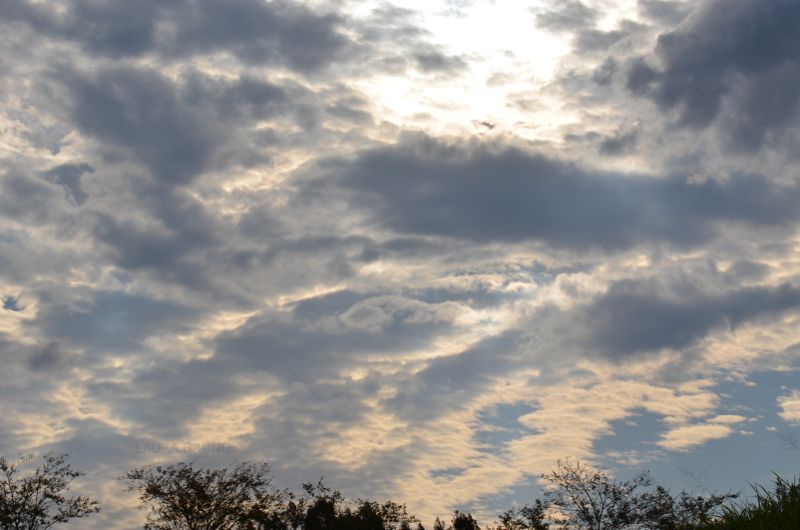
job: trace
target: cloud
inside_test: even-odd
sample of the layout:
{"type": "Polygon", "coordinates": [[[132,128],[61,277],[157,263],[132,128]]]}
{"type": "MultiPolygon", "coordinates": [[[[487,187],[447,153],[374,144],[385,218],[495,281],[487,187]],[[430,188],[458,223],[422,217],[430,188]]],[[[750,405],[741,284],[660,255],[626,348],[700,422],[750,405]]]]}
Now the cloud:
{"type": "Polygon", "coordinates": [[[595,29],[586,29],[576,34],[574,41],[575,52],[580,55],[597,54],[604,54],[612,47],[631,36],[644,31],[646,26],[627,20],[622,21],[617,29],[607,31],[595,29]]]}
{"type": "Polygon", "coordinates": [[[171,361],[161,358],[157,365],[138,370],[128,379],[122,380],[106,377],[100,377],[86,385],[86,389],[93,399],[106,404],[112,418],[134,428],[142,438],[165,439],[175,439],[188,435],[190,423],[198,418],[206,407],[227,399],[232,400],[240,394],[240,387],[235,380],[235,375],[243,373],[228,363],[212,359],[197,359],[186,361],[171,361]]]}
{"type": "Polygon", "coordinates": [[[439,52],[432,51],[428,52],[418,52],[414,57],[418,68],[423,72],[436,72],[445,73],[462,71],[467,67],[467,63],[461,58],[453,56],[448,56],[439,52]]]}
{"type": "Polygon", "coordinates": [[[782,0],[766,3],[755,0],[710,1],[678,27],[660,35],[655,52],[661,67],[652,67],[640,62],[634,63],[628,75],[628,86],[633,92],[651,99],[664,111],[677,111],[680,125],[698,128],[705,127],[719,119],[724,123],[723,134],[733,149],[751,152],[770,140],[779,141],[782,134],[796,124],[800,101],[800,65],[798,61],[800,49],[794,36],[800,31],[800,6],[792,0],[782,0]]]}
{"type": "Polygon", "coordinates": [[[40,348],[36,349],[28,359],[28,365],[32,371],[37,372],[48,371],[60,368],[64,368],[67,364],[69,360],[69,355],[63,352],[60,347],[58,342],[53,341],[40,348]]]}
{"type": "Polygon", "coordinates": [[[26,23],[32,30],[51,36],[55,36],[80,42],[85,50],[114,57],[137,55],[148,50],[155,44],[157,2],[144,0],[136,9],[111,2],[92,2],[79,0],[67,3],[66,10],[59,12],[26,0],[10,0],[4,3],[8,14],[6,22],[26,23]]]}
{"type": "Polygon", "coordinates": [[[230,227],[219,219],[201,202],[181,188],[157,185],[140,185],[135,191],[140,195],[130,200],[138,207],[134,210],[124,209],[114,212],[96,212],[90,230],[94,240],[109,261],[119,267],[132,272],[148,272],[166,280],[198,289],[213,290],[215,283],[209,276],[213,259],[220,255],[226,255],[224,249],[224,238],[230,227]]]}
{"type": "Polygon", "coordinates": [[[279,376],[287,381],[304,381],[335,376],[347,370],[370,369],[369,357],[414,353],[428,347],[433,339],[453,332],[454,321],[465,309],[457,303],[430,304],[398,296],[372,296],[346,291],[342,291],[298,302],[289,313],[266,312],[250,319],[240,327],[216,337],[216,357],[250,370],[261,370],[279,376]]]}
{"type": "Polygon", "coordinates": [[[468,407],[473,399],[481,395],[492,383],[515,368],[514,360],[519,358],[519,334],[511,332],[482,340],[477,344],[455,355],[445,356],[433,360],[422,370],[408,377],[398,394],[386,401],[387,408],[405,419],[428,420],[468,407]]]}
{"type": "Polygon", "coordinates": [[[312,167],[319,172],[300,190],[299,204],[312,204],[338,197],[369,214],[372,220],[397,233],[435,235],[481,242],[541,241],[551,246],[586,251],[593,249],[614,251],[663,242],[679,248],[690,248],[712,240],[722,223],[739,223],[767,228],[793,225],[800,214],[793,204],[800,196],[800,187],[774,185],[761,176],[732,175],[729,179],[694,182],[685,177],[673,176],[656,178],[589,171],[578,166],[506,146],[477,143],[450,143],[423,136],[412,136],[396,144],[366,150],[351,159],[331,159],[312,167]]]}
{"type": "Polygon", "coordinates": [[[7,22],[21,22],[40,34],[78,43],[87,54],[116,58],[133,57],[152,54],[169,59],[182,59],[220,52],[229,54],[244,63],[262,65],[270,64],[286,66],[301,72],[311,72],[328,66],[350,43],[341,31],[341,19],[334,14],[320,14],[297,2],[287,1],[262,2],[257,0],[232,0],[223,4],[210,0],[175,0],[168,2],[142,1],[133,6],[109,1],[71,0],[60,12],[26,0],[8,0],[5,4],[7,22]]]}
{"type": "Polygon", "coordinates": [[[644,30],[644,25],[625,19],[621,21],[616,29],[609,30],[599,29],[595,26],[602,20],[601,11],[578,0],[571,0],[564,2],[556,3],[555,6],[541,11],[536,14],[536,26],[542,29],[557,33],[566,33],[572,35],[572,42],[575,55],[583,60],[589,55],[604,54],[610,47],[631,35],[644,30]]]}
{"type": "Polygon", "coordinates": [[[659,446],[676,451],[687,451],[702,445],[710,441],[725,438],[733,434],[734,430],[731,426],[723,424],[711,424],[688,425],[676,428],[669,431],[664,435],[658,443],[659,446]]]}
{"type": "MultiPolygon", "coordinates": [[[[277,437],[299,436],[300,428],[310,429],[308,414],[321,406],[303,397],[308,389],[362,389],[351,396],[360,398],[347,406],[352,410],[365,407],[361,399],[375,400],[379,391],[380,370],[394,364],[393,358],[411,358],[419,351],[431,348],[434,340],[452,334],[466,308],[454,302],[426,303],[398,295],[378,295],[341,291],[298,301],[284,311],[263,311],[234,329],[215,334],[201,357],[183,361],[161,361],[156,369],[146,365],[127,380],[100,379],[87,386],[92,395],[108,405],[115,417],[137,425],[151,435],[173,438],[186,436],[191,424],[210,406],[221,406],[239,397],[258,392],[284,396],[265,405],[271,421],[286,427],[287,432],[268,428],[277,437]],[[352,382],[350,374],[358,374],[358,383],[352,382]]],[[[122,333],[114,333],[114,352],[123,353],[141,344],[143,338],[158,335],[162,330],[129,311],[125,321],[139,330],[130,332],[128,340],[122,333]]],[[[147,313],[172,333],[180,328],[181,308],[150,307],[147,313]]],[[[339,421],[328,410],[318,421],[339,421]]],[[[87,330],[74,326],[81,337],[92,338],[87,330]]],[[[94,341],[90,344],[96,349],[103,345],[94,341]]]]}
{"type": "Polygon", "coordinates": [[[334,15],[320,15],[300,3],[284,1],[266,3],[255,0],[237,0],[223,4],[210,0],[196,0],[175,12],[177,24],[174,43],[167,43],[159,49],[165,49],[179,56],[198,52],[227,51],[245,62],[257,64],[274,63],[286,63],[293,68],[302,71],[309,71],[328,66],[347,46],[348,40],[339,30],[341,19],[334,15]]]}
{"type": "Polygon", "coordinates": [[[313,78],[333,78],[345,71],[392,71],[400,74],[409,68],[416,68],[423,73],[456,74],[463,72],[468,65],[462,58],[444,53],[441,47],[429,41],[430,34],[414,20],[412,11],[385,5],[374,7],[366,18],[348,16],[345,6],[335,4],[310,6],[293,0],[232,0],[221,4],[213,0],[171,0],[167,2],[141,1],[135,9],[109,0],[71,0],[61,9],[55,10],[28,0],[6,0],[4,22],[26,28],[40,38],[77,45],[82,53],[90,57],[119,59],[136,58],[151,58],[164,63],[183,64],[199,58],[233,59],[243,67],[271,67],[313,78]]]}
{"type": "Polygon", "coordinates": [[[601,141],[599,149],[601,154],[610,156],[624,154],[632,150],[635,146],[638,140],[638,131],[632,129],[631,131],[621,132],[613,136],[605,138],[601,141]]]}
{"type": "Polygon", "coordinates": [[[368,15],[361,20],[353,20],[350,25],[357,32],[361,46],[357,53],[352,55],[353,65],[360,74],[367,72],[382,74],[408,75],[406,71],[414,69],[423,74],[435,74],[439,77],[456,76],[468,70],[468,61],[462,56],[450,54],[441,46],[436,44],[436,36],[423,27],[419,15],[415,11],[386,3],[379,3],[370,9],[368,15]]]}
{"type": "MultiPolygon", "coordinates": [[[[562,2],[532,13],[553,56],[514,47],[530,36],[531,12],[524,6],[501,8],[472,0],[449,1],[450,13],[428,6],[423,13],[376,2],[145,0],[133,6],[107,0],[66,0],[58,6],[32,0],[2,0],[4,42],[0,121],[6,134],[0,147],[0,282],[5,318],[0,320],[0,353],[9,373],[1,390],[0,446],[7,452],[63,447],[92,472],[105,498],[121,467],[182,456],[135,452],[138,443],[226,442],[237,449],[234,455],[203,455],[202,466],[247,459],[273,460],[281,487],[323,475],[348,494],[396,497],[432,516],[469,506],[492,513],[505,491],[522,489],[561,456],[600,458],[597,441],[639,410],[654,418],[635,431],[658,445],[651,453],[692,449],[740,430],[742,417],[716,410],[743,411],[739,397],[712,391],[714,378],[772,365],[772,351],[790,365],[791,324],[800,303],[794,245],[800,194],[789,159],[763,164],[773,143],[793,142],[796,51],[784,20],[794,13],[785,0],[769,8],[732,0],[729,15],[712,6],[684,19],[692,3],[651,0],[606,5],[617,26],[591,2],[562,2]],[[463,41],[461,28],[481,27],[484,7],[499,16],[522,15],[489,44],[463,41]],[[737,47],[725,24],[746,20],[751,13],[758,45],[737,47]],[[453,136],[409,132],[404,125],[418,106],[428,113],[424,126],[453,136]],[[717,157],[718,139],[755,148],[754,157],[717,157]],[[672,115],[699,109],[709,114],[673,124],[672,115]],[[664,32],[654,56],[649,54],[655,32],[664,32]]],[[[105,511],[89,524],[131,526],[125,506],[105,511]]],[[[778,409],[791,417],[788,389],[778,409]]]]}
{"type": "Polygon", "coordinates": [[[70,103],[68,108],[76,126],[84,134],[95,139],[112,154],[139,161],[160,181],[176,185],[188,184],[212,166],[223,147],[236,140],[240,131],[247,130],[258,120],[267,119],[284,110],[286,97],[283,89],[268,82],[245,76],[230,80],[189,71],[174,81],[153,68],[137,67],[107,67],[91,73],[63,68],[54,80],[66,87],[70,103]]]}
{"type": "Polygon", "coordinates": [[[781,410],[778,414],[783,420],[791,424],[800,425],[800,391],[794,390],[788,395],[782,396],[778,398],[778,404],[781,410]]]}
{"type": "MultiPolygon", "coordinates": [[[[37,173],[26,167],[7,167],[0,177],[0,214],[9,221],[20,223],[25,223],[29,226],[53,225],[57,226],[63,223],[69,214],[65,212],[68,203],[61,198],[61,192],[41,178],[37,173]]],[[[21,242],[19,238],[11,238],[16,244],[21,242]]]]}
{"type": "Polygon", "coordinates": [[[559,3],[556,8],[549,9],[539,13],[536,16],[536,25],[541,28],[553,31],[568,31],[566,32],[578,31],[585,28],[593,27],[600,20],[600,12],[578,0],[570,0],[568,1],[559,3]]]}
{"type": "Polygon", "coordinates": [[[690,11],[690,4],[681,1],[665,0],[638,0],[637,5],[639,13],[648,18],[666,25],[672,26],[676,25],[682,21],[690,11]]]}
{"type": "Polygon", "coordinates": [[[175,333],[186,332],[193,321],[200,315],[200,311],[169,301],[159,301],[147,296],[110,291],[72,293],[74,299],[62,300],[54,299],[45,294],[40,296],[39,309],[35,319],[27,322],[26,326],[35,329],[44,337],[76,347],[84,347],[102,355],[137,352],[144,349],[143,341],[164,332],[175,333]]]}
{"type": "Polygon", "coordinates": [[[800,307],[800,289],[789,285],[774,287],[748,287],[725,292],[707,292],[692,283],[665,287],[656,281],[623,280],[612,284],[607,291],[578,312],[573,319],[584,350],[615,360],[624,360],[638,354],[661,351],[665,349],[677,351],[690,347],[714,331],[727,327],[734,329],[745,324],[772,320],[800,307]]]}

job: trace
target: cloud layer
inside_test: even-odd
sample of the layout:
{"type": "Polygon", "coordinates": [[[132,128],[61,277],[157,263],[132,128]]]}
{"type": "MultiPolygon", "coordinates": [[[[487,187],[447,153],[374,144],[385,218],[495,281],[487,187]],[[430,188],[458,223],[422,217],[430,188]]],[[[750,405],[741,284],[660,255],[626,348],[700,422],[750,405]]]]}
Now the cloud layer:
{"type": "Polygon", "coordinates": [[[196,458],[207,466],[248,459],[269,460],[282,487],[323,476],[349,496],[396,497],[426,519],[459,507],[488,518],[529,497],[556,459],[574,455],[624,475],[632,465],[711,462],[711,448],[777,444],[771,432],[796,426],[797,391],[755,381],[796,372],[800,296],[797,50],[797,2],[718,1],[546,2],[509,6],[478,2],[412,3],[176,0],[138,3],[74,0],[55,6],[26,0],[2,0],[0,183],[0,354],[7,373],[1,385],[0,453],[65,450],[95,479],[80,486],[101,497],[105,510],[84,528],[136,528],[140,516],[113,480],[134,465],[196,458]],[[195,447],[225,447],[226,451],[191,453],[195,447]],[[474,28],[483,26],[488,38],[476,42],[474,28]],[[184,455],[155,448],[190,448],[184,455]]]}

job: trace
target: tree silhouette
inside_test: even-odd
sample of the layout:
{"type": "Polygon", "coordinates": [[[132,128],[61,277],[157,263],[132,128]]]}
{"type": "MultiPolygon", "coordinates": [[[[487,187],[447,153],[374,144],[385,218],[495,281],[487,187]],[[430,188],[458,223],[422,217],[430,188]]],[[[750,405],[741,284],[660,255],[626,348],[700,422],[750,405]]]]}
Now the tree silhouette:
{"type": "Polygon", "coordinates": [[[629,481],[612,481],[608,474],[590,469],[579,461],[558,461],[556,470],[542,476],[555,487],[545,492],[544,496],[549,505],[555,508],[567,517],[563,524],[568,528],[584,528],[588,530],[614,530],[626,528],[640,522],[640,498],[637,494],[637,490],[652,485],[648,472],[639,473],[629,481]]]}
{"type": "Polygon", "coordinates": [[[66,495],[72,481],[85,474],[70,467],[67,454],[57,455],[50,453],[43,456],[44,463],[30,473],[19,476],[20,469],[32,459],[32,455],[19,457],[17,461],[11,463],[4,457],[0,457],[0,528],[7,530],[45,530],[77,518],[82,518],[100,511],[98,502],[84,496],[70,496],[66,495]]]}
{"type": "Polygon", "coordinates": [[[308,507],[305,514],[303,526],[304,530],[335,530],[338,526],[338,514],[343,498],[340,492],[336,490],[332,490],[324,485],[321,479],[317,484],[308,483],[303,485],[305,491],[308,499],[308,507]]]}
{"type": "Polygon", "coordinates": [[[451,522],[450,530],[480,530],[480,528],[471,514],[462,512],[456,510],[452,519],[451,522]]]}
{"type": "Polygon", "coordinates": [[[648,530],[682,530],[707,524],[723,514],[722,506],[728,501],[737,498],[738,494],[730,492],[722,494],[711,494],[707,497],[701,496],[693,496],[683,491],[677,497],[673,497],[665,488],[658,486],[655,492],[642,495],[642,516],[643,522],[642,527],[648,530]]]}
{"type": "Polygon", "coordinates": [[[711,521],[720,514],[722,505],[738,495],[732,493],[692,496],[683,491],[678,497],[674,497],[660,485],[653,490],[647,489],[653,484],[648,472],[641,472],[629,481],[613,481],[607,473],[594,470],[578,461],[559,461],[555,470],[541,477],[550,484],[542,498],[517,510],[511,510],[500,516],[499,530],[547,530],[552,527],[562,530],[681,530],[711,521]]]}
{"type": "Polygon", "coordinates": [[[361,499],[348,503],[338,490],[330,490],[321,481],[316,484],[304,484],[307,497],[305,502],[308,507],[304,523],[303,530],[410,530],[410,525],[418,521],[414,516],[408,513],[406,506],[390,501],[381,503],[365,499],[361,499]]]}
{"type": "Polygon", "coordinates": [[[499,529],[504,530],[549,530],[550,526],[547,517],[548,504],[537,498],[533,504],[524,506],[518,510],[510,510],[504,513],[500,517],[499,529]]]}
{"type": "Polygon", "coordinates": [[[196,469],[192,463],[180,463],[167,466],[145,466],[131,470],[121,479],[128,482],[130,490],[138,491],[142,505],[150,508],[144,528],[148,530],[252,530],[281,527],[285,524],[283,512],[285,493],[272,488],[268,464],[242,463],[231,469],[196,469]]]}

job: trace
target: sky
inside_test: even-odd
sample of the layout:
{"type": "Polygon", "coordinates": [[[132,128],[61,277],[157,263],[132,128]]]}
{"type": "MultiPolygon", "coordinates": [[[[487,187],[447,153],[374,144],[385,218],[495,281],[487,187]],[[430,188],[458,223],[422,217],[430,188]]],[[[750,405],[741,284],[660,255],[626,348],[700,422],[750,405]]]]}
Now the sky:
{"type": "Polygon", "coordinates": [[[145,516],[117,478],[136,465],[193,460],[204,467],[267,460],[278,486],[294,489],[320,478],[349,497],[401,500],[426,523],[457,508],[475,513],[481,523],[539,494],[539,478],[560,459],[578,458],[623,479],[645,468],[672,491],[749,490],[748,484],[798,472],[800,452],[784,439],[800,434],[800,162],[800,3],[796,0],[336,0],[138,0],[0,0],[0,360],[0,454],[66,452],[86,476],[75,488],[98,498],[104,510],[70,528],[139,529],[145,516]]]}

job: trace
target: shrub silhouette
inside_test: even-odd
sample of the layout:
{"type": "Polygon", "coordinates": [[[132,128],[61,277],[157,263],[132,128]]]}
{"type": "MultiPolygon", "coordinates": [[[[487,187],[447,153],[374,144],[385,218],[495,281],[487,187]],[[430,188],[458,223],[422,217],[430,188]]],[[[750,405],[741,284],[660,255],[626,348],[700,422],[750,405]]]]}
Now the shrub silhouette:
{"type": "Polygon", "coordinates": [[[714,520],[697,526],[695,530],[797,530],[800,526],[800,484],[795,480],[790,482],[776,475],[772,492],[759,485],[753,485],[755,496],[754,501],[742,503],[724,507],[722,515],[714,520]]]}

